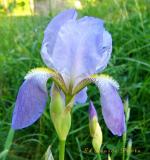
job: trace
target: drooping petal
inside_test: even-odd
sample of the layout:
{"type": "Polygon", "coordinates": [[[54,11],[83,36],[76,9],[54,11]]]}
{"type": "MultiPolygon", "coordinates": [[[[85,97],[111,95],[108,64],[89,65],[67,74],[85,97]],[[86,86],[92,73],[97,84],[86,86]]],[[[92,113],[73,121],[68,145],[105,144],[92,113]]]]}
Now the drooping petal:
{"type": "Polygon", "coordinates": [[[47,69],[41,69],[37,68],[39,69],[34,69],[29,72],[25,78],[25,80],[19,90],[15,106],[12,119],[12,128],[17,129],[19,129],[27,127],[34,123],[41,115],[43,112],[46,105],[47,100],[48,96],[46,87],[46,83],[49,77],[50,78],[52,76],[51,72],[47,69]]]}
{"type": "Polygon", "coordinates": [[[87,87],[86,87],[80,91],[75,97],[75,103],[85,104],[84,103],[86,102],[87,98],[87,87]]]}
{"type": "Polygon", "coordinates": [[[100,90],[101,98],[102,112],[105,122],[107,126],[114,135],[116,135],[121,136],[125,131],[126,130],[125,121],[124,109],[122,101],[117,91],[118,87],[118,85],[116,81],[115,81],[111,78],[107,76],[103,75],[101,75],[101,76],[93,78],[93,80],[100,90]]]}
{"type": "Polygon", "coordinates": [[[96,66],[98,65],[100,52],[98,52],[100,47],[99,47],[101,42],[102,44],[103,33],[104,27],[103,29],[103,24],[102,20],[96,18],[90,17],[84,17],[84,18],[77,20],[71,20],[67,22],[60,28],[53,53],[52,58],[56,68],[59,72],[64,72],[72,78],[70,79],[75,79],[78,77],[82,76],[82,78],[96,72],[96,66]]]}
{"type": "Polygon", "coordinates": [[[52,56],[53,51],[56,41],[58,33],[60,29],[63,25],[64,24],[69,20],[71,19],[75,19],[77,16],[77,14],[75,10],[74,9],[70,9],[65,11],[59,14],[54,18],[52,20],[48,25],[44,33],[44,37],[41,50],[41,55],[45,63],[48,67],[52,67],[54,68],[53,60],[51,56],[52,56]]]}
{"type": "Polygon", "coordinates": [[[123,104],[121,99],[117,92],[117,90],[112,86],[107,86],[106,89],[107,91],[101,94],[102,114],[103,112],[104,119],[108,128],[109,128],[114,135],[116,135],[121,136],[125,130],[125,120],[123,108],[123,104]]]}

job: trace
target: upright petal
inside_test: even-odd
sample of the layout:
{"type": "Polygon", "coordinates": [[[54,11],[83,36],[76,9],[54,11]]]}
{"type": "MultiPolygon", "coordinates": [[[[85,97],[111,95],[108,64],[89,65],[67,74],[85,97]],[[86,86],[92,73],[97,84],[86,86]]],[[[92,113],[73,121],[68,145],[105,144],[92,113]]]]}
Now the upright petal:
{"type": "Polygon", "coordinates": [[[103,29],[103,24],[102,20],[96,18],[90,17],[84,17],[84,18],[77,20],[71,20],[67,22],[60,28],[56,42],[53,52],[52,58],[56,68],[59,72],[64,72],[71,77],[71,80],[78,79],[81,75],[83,79],[84,77],[96,72],[96,66],[98,65],[100,56],[99,58],[100,52],[99,54],[100,43],[102,43],[103,33],[104,27],[103,29]]]}
{"type": "Polygon", "coordinates": [[[86,87],[80,91],[75,97],[75,103],[85,104],[84,103],[86,102],[87,98],[87,87],[86,87]]]}
{"type": "Polygon", "coordinates": [[[126,129],[125,122],[125,120],[124,109],[122,101],[117,91],[118,87],[118,85],[116,81],[115,81],[111,78],[107,76],[103,75],[100,75],[102,76],[92,78],[95,83],[98,87],[100,89],[101,97],[102,113],[106,124],[107,126],[114,135],[116,135],[121,136],[126,129]]]}
{"type": "Polygon", "coordinates": [[[102,46],[100,46],[100,50],[99,51],[100,55],[98,56],[100,56],[98,66],[97,64],[96,71],[97,73],[102,71],[107,65],[111,56],[112,48],[112,39],[110,33],[108,31],[104,30],[103,35],[103,39],[102,46]]]}
{"type": "Polygon", "coordinates": [[[71,9],[67,10],[63,12],[62,12],[53,19],[48,25],[44,33],[44,37],[42,46],[41,51],[41,55],[45,63],[48,67],[54,67],[53,61],[51,57],[52,55],[55,44],[57,37],[58,33],[60,29],[63,25],[64,24],[69,20],[71,19],[75,19],[77,16],[77,14],[75,10],[74,9],[71,9]]]}
{"type": "Polygon", "coordinates": [[[12,119],[12,128],[17,129],[25,128],[26,127],[32,124],[40,117],[43,112],[46,105],[47,100],[48,96],[46,87],[46,83],[49,77],[50,78],[52,76],[51,72],[47,69],[33,69],[25,78],[25,80],[19,90],[15,106],[12,119]]]}

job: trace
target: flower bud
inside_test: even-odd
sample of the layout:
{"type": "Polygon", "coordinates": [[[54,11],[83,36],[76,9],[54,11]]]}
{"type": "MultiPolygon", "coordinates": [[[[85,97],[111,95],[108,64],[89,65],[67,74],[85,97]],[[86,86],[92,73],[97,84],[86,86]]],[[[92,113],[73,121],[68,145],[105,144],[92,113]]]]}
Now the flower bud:
{"type": "Polygon", "coordinates": [[[132,139],[129,139],[127,147],[127,160],[131,159],[130,158],[130,157],[132,150],[132,139]]]}
{"type": "Polygon", "coordinates": [[[108,160],[111,160],[111,158],[109,154],[108,155],[108,160]]]}
{"type": "Polygon", "coordinates": [[[124,103],[124,108],[126,117],[126,121],[127,123],[130,117],[130,113],[129,102],[128,97],[127,97],[124,103]]]}
{"type": "Polygon", "coordinates": [[[50,111],[51,118],[57,133],[60,140],[66,140],[66,138],[68,134],[71,124],[71,117],[70,110],[68,109],[66,109],[65,105],[65,101],[61,94],[61,91],[54,85],[53,84],[51,96],[50,111]]]}
{"type": "Polygon", "coordinates": [[[96,153],[99,153],[100,152],[100,148],[102,144],[102,133],[101,128],[98,122],[97,114],[94,106],[92,102],[90,102],[89,113],[89,124],[90,132],[92,139],[92,144],[94,149],[96,153]]]}

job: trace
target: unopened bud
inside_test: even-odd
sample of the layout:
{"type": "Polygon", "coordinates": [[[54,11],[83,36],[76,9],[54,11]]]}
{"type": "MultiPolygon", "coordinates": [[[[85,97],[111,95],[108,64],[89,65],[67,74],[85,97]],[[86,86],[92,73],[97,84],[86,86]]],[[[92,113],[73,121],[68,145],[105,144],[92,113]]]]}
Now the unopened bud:
{"type": "Polygon", "coordinates": [[[65,101],[60,92],[59,88],[58,88],[54,85],[53,84],[51,96],[50,111],[51,118],[57,133],[60,140],[66,140],[66,138],[70,129],[71,123],[71,117],[70,110],[66,109],[65,105],[65,101]]]}
{"type": "Polygon", "coordinates": [[[130,117],[130,113],[129,102],[128,97],[127,97],[124,103],[124,109],[126,117],[126,121],[127,123],[130,117]]]}
{"type": "Polygon", "coordinates": [[[108,155],[108,160],[111,160],[111,158],[109,154],[108,155]]]}
{"type": "Polygon", "coordinates": [[[130,157],[132,150],[132,139],[129,139],[127,147],[127,160],[131,159],[130,158],[130,157]]]}
{"type": "Polygon", "coordinates": [[[129,106],[129,101],[127,96],[124,102],[124,110],[126,114],[129,106]]]}
{"type": "Polygon", "coordinates": [[[92,144],[94,149],[96,153],[99,153],[100,152],[100,148],[102,144],[102,133],[101,128],[98,122],[97,114],[94,106],[92,102],[90,102],[89,113],[89,124],[90,132],[92,139],[92,144]]]}

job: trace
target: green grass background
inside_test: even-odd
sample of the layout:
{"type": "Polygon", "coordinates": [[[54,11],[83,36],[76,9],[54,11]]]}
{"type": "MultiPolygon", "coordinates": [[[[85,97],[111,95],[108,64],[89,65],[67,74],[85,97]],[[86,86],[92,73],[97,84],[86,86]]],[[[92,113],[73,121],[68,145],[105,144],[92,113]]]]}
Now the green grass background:
{"type": "MultiPolygon", "coordinates": [[[[120,83],[120,95],[124,101],[128,96],[129,100],[129,106],[131,110],[127,133],[127,141],[131,138],[133,142],[133,151],[130,158],[132,160],[150,160],[150,74],[150,0],[101,0],[94,6],[89,2],[84,9],[79,11],[80,16],[86,15],[99,17],[105,20],[105,24],[108,31],[112,34],[113,42],[113,50],[111,59],[108,66],[103,72],[112,76],[120,83]],[[135,152],[136,149],[141,151],[138,153],[135,152]]],[[[44,154],[49,145],[55,158],[58,159],[58,139],[50,118],[49,110],[48,106],[40,119],[36,123],[29,127],[16,132],[13,138],[13,131],[10,130],[12,113],[14,106],[18,90],[23,81],[25,74],[32,68],[40,66],[45,66],[40,56],[40,51],[44,29],[51,18],[49,16],[45,17],[38,16],[28,17],[9,17],[2,15],[4,16],[0,16],[0,153],[1,151],[0,157],[8,151],[8,155],[6,159],[11,160],[40,160],[44,154]]],[[[101,114],[101,107],[99,101],[99,93],[96,87],[90,85],[88,91],[89,97],[87,103],[82,106],[79,105],[74,107],[72,119],[72,126],[66,144],[66,159],[71,160],[91,160],[97,157],[95,153],[94,153],[92,148],[88,125],[88,103],[90,99],[94,101],[99,117],[99,122],[102,128],[103,136],[103,142],[102,149],[104,150],[108,149],[113,151],[111,154],[112,159],[121,160],[122,154],[122,139],[112,135],[107,129],[101,114]]],[[[102,153],[102,160],[107,159],[107,153],[102,153]]]]}

